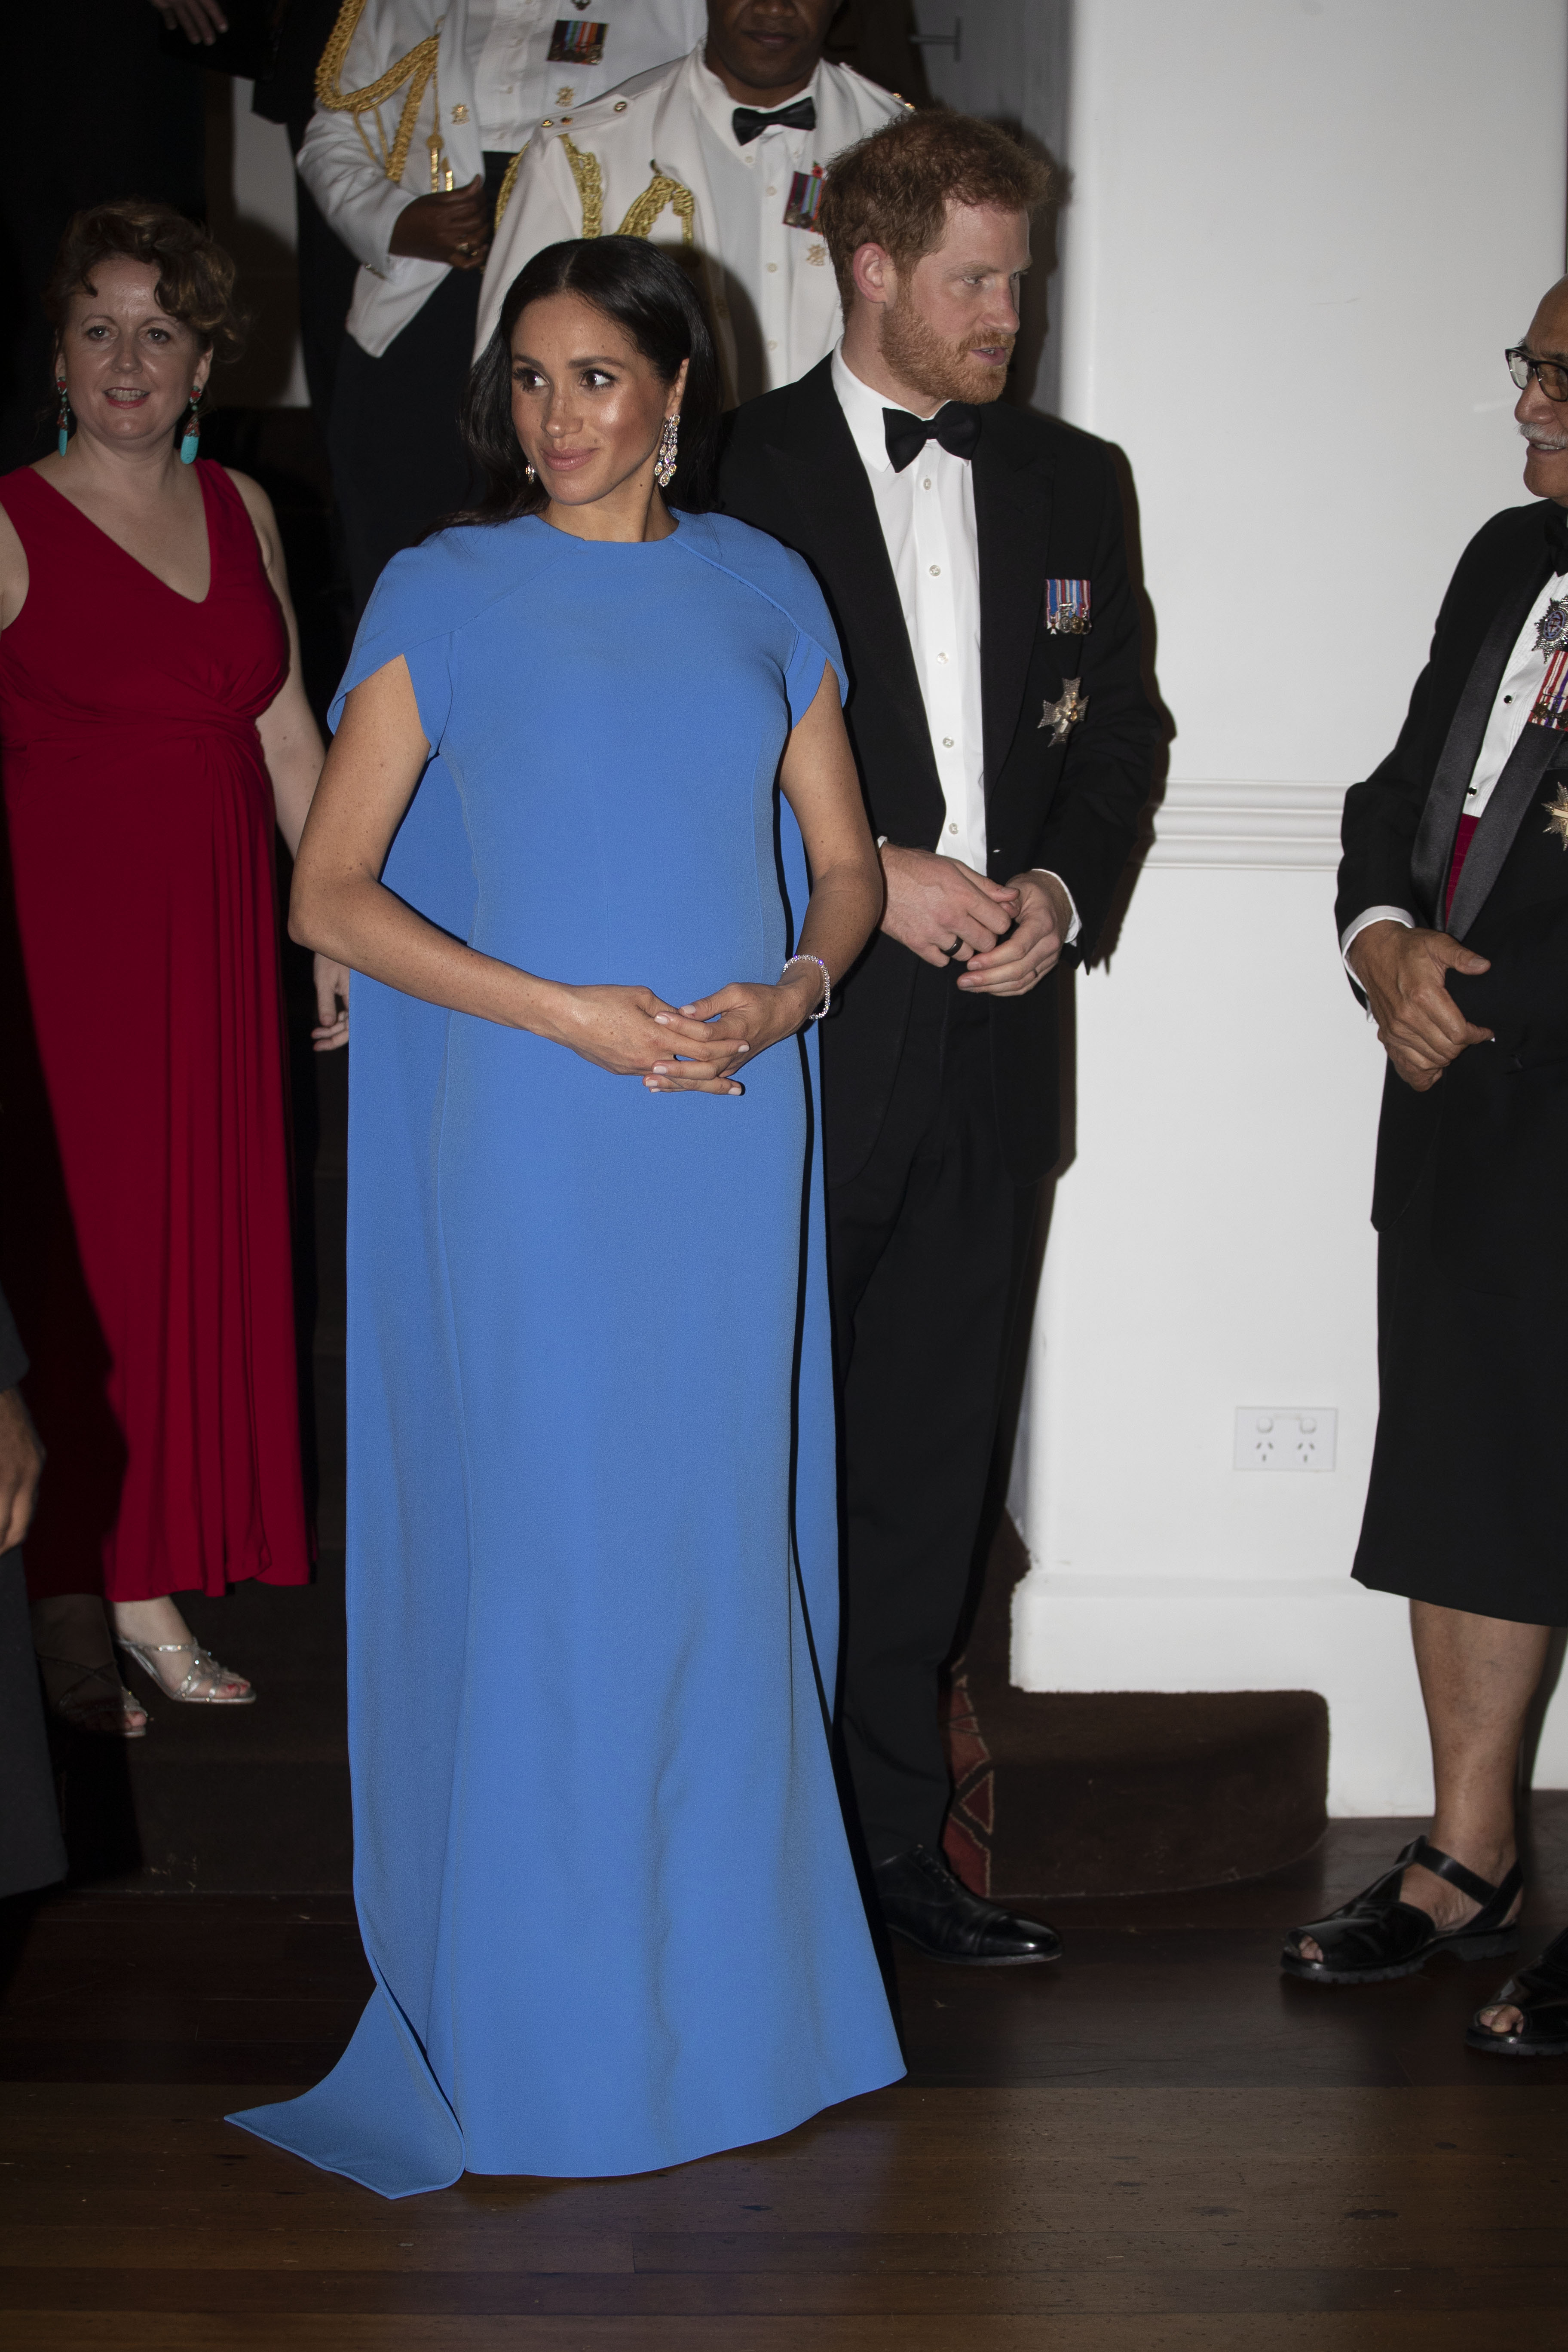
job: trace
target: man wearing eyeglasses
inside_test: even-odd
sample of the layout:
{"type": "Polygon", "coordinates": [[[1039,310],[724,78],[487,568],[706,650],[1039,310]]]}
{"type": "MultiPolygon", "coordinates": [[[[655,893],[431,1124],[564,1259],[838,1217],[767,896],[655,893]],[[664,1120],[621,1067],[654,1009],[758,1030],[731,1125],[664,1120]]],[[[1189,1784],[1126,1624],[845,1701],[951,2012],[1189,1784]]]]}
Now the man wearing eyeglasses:
{"type": "MultiPolygon", "coordinates": [[[[1406,1596],[1433,1749],[1436,1804],[1431,1829],[1352,1903],[1287,1937],[1282,1966],[1299,1979],[1343,1985],[1412,1975],[1439,1950],[1479,1959],[1516,1949],[1523,1895],[1513,1805],[1521,1740],[1554,1626],[1568,1622],[1568,1551],[1559,1471],[1568,1422],[1568,278],[1542,300],[1524,342],[1508,352],[1531,503],[1494,515],[1469,544],[1450,583],[1403,731],[1390,758],[1346,795],[1338,910],[1342,952],[1388,1055],[1372,1212],[1379,1240],[1380,1418],[1354,1575],[1366,1586],[1406,1596]]],[[[1568,1933],[1472,2019],[1470,2046],[1519,2057],[1568,2054],[1568,1933]]]]}

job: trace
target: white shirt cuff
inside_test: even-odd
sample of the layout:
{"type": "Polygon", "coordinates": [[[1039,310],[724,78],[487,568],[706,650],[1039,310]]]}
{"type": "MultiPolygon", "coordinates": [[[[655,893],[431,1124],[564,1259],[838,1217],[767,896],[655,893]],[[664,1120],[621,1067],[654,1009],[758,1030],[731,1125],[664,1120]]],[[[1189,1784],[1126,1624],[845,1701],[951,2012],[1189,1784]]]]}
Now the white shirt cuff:
{"type": "Polygon", "coordinates": [[[1060,876],[1049,869],[1036,868],[1030,870],[1041,874],[1057,882],[1067,897],[1070,912],[1070,920],[1064,942],[1065,946],[1073,944],[1082,930],[1081,919],[1070,889],[1060,876]]]}
{"type": "Polygon", "coordinates": [[[1362,931],[1379,921],[1391,920],[1409,929],[1418,928],[1415,918],[1405,908],[1390,905],[1377,905],[1364,910],[1342,932],[1340,944],[1347,972],[1359,987],[1360,983],[1348,961],[1348,951],[1354,940],[1362,931]]]}

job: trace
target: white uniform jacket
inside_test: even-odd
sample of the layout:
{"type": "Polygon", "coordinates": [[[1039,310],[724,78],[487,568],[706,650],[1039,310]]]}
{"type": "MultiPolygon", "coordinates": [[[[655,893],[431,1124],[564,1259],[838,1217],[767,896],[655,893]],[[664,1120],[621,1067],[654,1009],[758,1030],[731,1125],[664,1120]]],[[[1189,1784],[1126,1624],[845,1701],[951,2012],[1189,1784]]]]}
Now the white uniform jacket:
{"type": "MultiPolygon", "coordinates": [[[[532,254],[561,239],[616,233],[647,236],[676,252],[693,247],[700,262],[729,404],[736,399],[736,343],[722,247],[740,248],[736,237],[719,235],[715,199],[699,131],[704,48],[700,43],[688,57],[634,78],[592,103],[542,121],[525,153],[492,246],[481,291],[477,350],[482,350],[494,328],[507,288],[532,254]]],[[[795,268],[783,331],[761,371],[770,385],[795,381],[833,350],[842,330],[837,285],[819,237],[792,229],[816,267],[795,268]]],[[[908,110],[903,100],[851,70],[823,61],[811,85],[817,127],[807,138],[811,159],[825,168],[844,149],[908,110]]],[[[761,315],[761,290],[739,269],[742,314],[761,315]]],[[[784,197],[753,188],[745,193],[782,212],[784,197]]]]}
{"type": "MultiPolygon", "coordinates": [[[[332,95],[367,100],[379,83],[386,92],[379,101],[336,109],[318,102],[299,157],[299,169],[325,218],[362,264],[348,315],[348,330],[367,352],[380,356],[447,273],[445,265],[390,254],[392,226],[409,201],[434,189],[466,186],[483,167],[475,83],[487,26],[472,26],[467,0],[344,0],[322,64],[332,95]]],[[[579,50],[568,62],[544,63],[536,86],[518,85],[514,143],[521,150],[540,113],[550,111],[559,83],[586,100],[654,64],[681,58],[704,17],[702,0],[592,0],[588,16],[577,14],[578,0],[560,0],[559,13],[579,50]],[[592,64],[595,28],[603,30],[602,63],[592,64]]]]}

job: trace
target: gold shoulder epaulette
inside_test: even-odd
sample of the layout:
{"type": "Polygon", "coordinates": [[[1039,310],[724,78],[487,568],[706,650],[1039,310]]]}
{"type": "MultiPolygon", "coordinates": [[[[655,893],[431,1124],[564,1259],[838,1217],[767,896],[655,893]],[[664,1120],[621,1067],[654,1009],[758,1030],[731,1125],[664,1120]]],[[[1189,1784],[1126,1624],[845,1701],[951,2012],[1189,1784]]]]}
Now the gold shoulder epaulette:
{"type": "Polygon", "coordinates": [[[342,89],[342,72],[346,55],[365,7],[367,0],[344,0],[318,65],[315,80],[316,99],[325,110],[349,112],[374,163],[378,162],[390,180],[400,180],[407,159],[423,99],[437,69],[439,33],[430,34],[393,64],[374,81],[353,91],[342,89]],[[405,84],[409,85],[394,138],[389,148],[379,118],[379,107],[405,84]],[[361,118],[367,113],[375,113],[379,157],[372,147],[361,118]]]}

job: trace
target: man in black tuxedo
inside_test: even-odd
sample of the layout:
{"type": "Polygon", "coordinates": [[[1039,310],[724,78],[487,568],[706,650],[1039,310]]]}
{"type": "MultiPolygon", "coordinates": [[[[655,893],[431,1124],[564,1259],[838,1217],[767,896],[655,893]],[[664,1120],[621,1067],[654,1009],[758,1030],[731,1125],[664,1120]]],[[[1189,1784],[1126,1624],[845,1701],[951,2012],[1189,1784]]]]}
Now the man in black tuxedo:
{"type": "Polygon", "coordinates": [[[829,170],[819,217],[844,299],[843,345],[807,375],[738,411],[721,467],[721,504],[799,551],[816,572],[841,636],[851,685],[846,714],[884,866],[888,902],[880,931],[841,990],[822,1034],[824,1149],[845,1474],[845,1640],[840,1720],[868,1857],[889,1925],[936,1957],[989,1965],[1056,1958],[1055,1933],[969,1894],[940,1859],[950,1781],[938,1726],[938,1682],[963,1607],[996,1428],[1000,1380],[1041,1180],[1058,1154],[1058,962],[1089,950],[1127,857],[1149,787],[1157,722],[1140,682],[1140,634],[1110,452],[1091,437],[999,403],[1015,340],[1030,214],[1047,193],[1048,173],[1000,130],[957,115],[906,116],[845,152],[829,170]]]}
{"type": "MultiPolygon", "coordinates": [[[[1355,1575],[1370,1587],[1407,1596],[1433,1748],[1436,1802],[1433,1829],[1349,1906],[1288,1937],[1283,1966],[1308,1979],[1345,1984],[1411,1974],[1440,1948],[1475,1958],[1514,1949],[1522,1895],[1513,1813],[1520,1742],[1553,1627],[1568,1622],[1568,1553],[1557,1475],[1568,1418],[1568,1252],[1562,1197],[1568,1161],[1568,278],[1543,299],[1524,343],[1509,353],[1533,503],[1494,515],[1466,550],[1441,607],[1430,656],[1393,754],[1346,798],[1338,910],[1342,950],[1388,1055],[1372,1212],[1379,1240],[1380,1417],[1355,1575]]],[[[1521,2055],[1568,2053],[1568,1936],[1471,2023],[1471,2045],[1521,2055]]]]}

